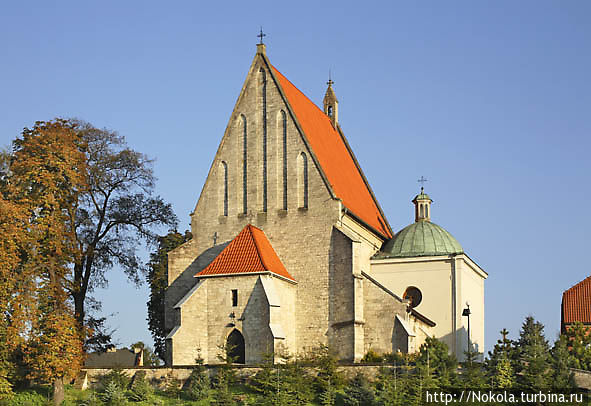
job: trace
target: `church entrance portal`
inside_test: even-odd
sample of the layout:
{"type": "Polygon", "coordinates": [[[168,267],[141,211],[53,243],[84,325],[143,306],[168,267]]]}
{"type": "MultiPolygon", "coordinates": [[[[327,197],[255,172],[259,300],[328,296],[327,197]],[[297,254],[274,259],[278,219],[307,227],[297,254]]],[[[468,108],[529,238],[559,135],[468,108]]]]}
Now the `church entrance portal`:
{"type": "Polygon", "coordinates": [[[234,363],[245,364],[245,345],[244,338],[241,332],[236,329],[234,329],[230,334],[227,339],[227,353],[228,357],[232,358],[234,363]]]}

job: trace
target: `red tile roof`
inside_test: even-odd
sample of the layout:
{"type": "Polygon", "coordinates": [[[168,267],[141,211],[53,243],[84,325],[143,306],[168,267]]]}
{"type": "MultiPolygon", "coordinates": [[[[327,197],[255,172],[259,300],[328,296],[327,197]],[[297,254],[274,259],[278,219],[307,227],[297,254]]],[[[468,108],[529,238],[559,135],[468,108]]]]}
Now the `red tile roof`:
{"type": "Polygon", "coordinates": [[[310,100],[274,67],[272,67],[282,89],[289,102],[293,112],[301,126],[306,138],[335,194],[352,213],[387,238],[392,237],[389,227],[368,187],[345,142],[337,130],[333,127],[329,117],[310,100]]]}
{"type": "Polygon", "coordinates": [[[295,280],[288,272],[277,255],[263,231],[249,224],[243,229],[206,268],[195,275],[197,277],[201,276],[244,273],[250,273],[271,272],[295,282],[295,280]]]}
{"type": "Polygon", "coordinates": [[[562,298],[562,324],[569,324],[578,321],[587,324],[591,323],[591,275],[585,279],[564,292],[562,298]]]}

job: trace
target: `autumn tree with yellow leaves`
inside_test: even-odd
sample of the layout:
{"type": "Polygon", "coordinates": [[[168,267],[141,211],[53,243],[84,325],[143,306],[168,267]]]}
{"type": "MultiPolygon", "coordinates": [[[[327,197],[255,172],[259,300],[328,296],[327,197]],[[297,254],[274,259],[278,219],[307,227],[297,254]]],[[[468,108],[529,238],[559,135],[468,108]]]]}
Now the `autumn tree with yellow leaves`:
{"type": "Polygon", "coordinates": [[[5,227],[10,227],[11,235],[2,237],[2,257],[7,263],[1,289],[8,296],[7,311],[3,315],[2,324],[10,326],[6,331],[7,339],[4,350],[9,354],[11,345],[19,347],[28,372],[27,377],[36,381],[52,384],[54,389],[54,404],[60,404],[64,397],[63,380],[77,373],[83,362],[83,336],[75,318],[68,292],[70,266],[77,258],[75,229],[77,221],[77,208],[80,197],[88,188],[86,165],[85,144],[73,124],[63,119],[47,122],[37,122],[32,128],[23,130],[22,138],[14,141],[6,178],[3,187],[3,216],[11,220],[5,227]]]}

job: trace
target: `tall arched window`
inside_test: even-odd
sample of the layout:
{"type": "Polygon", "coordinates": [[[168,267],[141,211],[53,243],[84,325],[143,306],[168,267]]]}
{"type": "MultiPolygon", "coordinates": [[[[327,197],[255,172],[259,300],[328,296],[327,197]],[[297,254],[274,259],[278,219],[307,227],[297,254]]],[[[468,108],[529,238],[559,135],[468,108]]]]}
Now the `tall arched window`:
{"type": "Polygon", "coordinates": [[[298,208],[308,208],[308,165],[306,153],[302,152],[298,157],[298,208]]]}
{"type": "Polygon", "coordinates": [[[287,119],[285,111],[281,110],[280,114],[281,126],[281,139],[280,143],[281,147],[281,161],[282,167],[281,166],[282,175],[281,173],[282,185],[282,209],[287,211],[288,203],[287,172],[287,119]]]}
{"type": "Polygon", "coordinates": [[[266,87],[267,83],[265,70],[261,67],[260,71],[262,99],[262,211],[265,212],[267,211],[267,118],[266,91],[266,87]]]}
{"type": "Polygon", "coordinates": [[[220,211],[223,216],[228,216],[228,168],[226,162],[222,161],[220,165],[220,169],[221,183],[220,187],[221,203],[221,209],[220,211]]]}
{"type": "Polygon", "coordinates": [[[243,127],[243,134],[242,138],[243,142],[242,148],[243,152],[242,161],[242,210],[245,215],[247,212],[247,156],[248,152],[247,147],[247,121],[245,116],[241,115],[243,127]]]}

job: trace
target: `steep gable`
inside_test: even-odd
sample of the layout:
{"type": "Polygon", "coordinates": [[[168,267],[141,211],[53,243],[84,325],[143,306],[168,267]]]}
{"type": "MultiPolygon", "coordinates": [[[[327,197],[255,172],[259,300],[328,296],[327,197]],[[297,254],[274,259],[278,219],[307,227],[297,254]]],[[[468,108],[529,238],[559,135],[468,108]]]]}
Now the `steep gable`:
{"type": "Polygon", "coordinates": [[[257,273],[270,272],[292,281],[296,280],[289,274],[262,230],[249,224],[245,227],[211,263],[204,269],[194,276],[198,277],[202,276],[223,275],[245,273],[257,273]]]}
{"type": "Polygon", "coordinates": [[[306,138],[333,190],[337,197],[341,199],[346,208],[356,217],[360,219],[386,238],[391,238],[392,234],[386,220],[369,188],[342,135],[333,126],[328,116],[322,111],[273,66],[271,66],[272,70],[287,99],[288,103],[302,128],[306,138]]]}
{"type": "Polygon", "coordinates": [[[585,324],[591,324],[591,276],[585,279],[564,292],[562,298],[562,325],[567,324],[574,323],[578,321],[585,324]]]}

